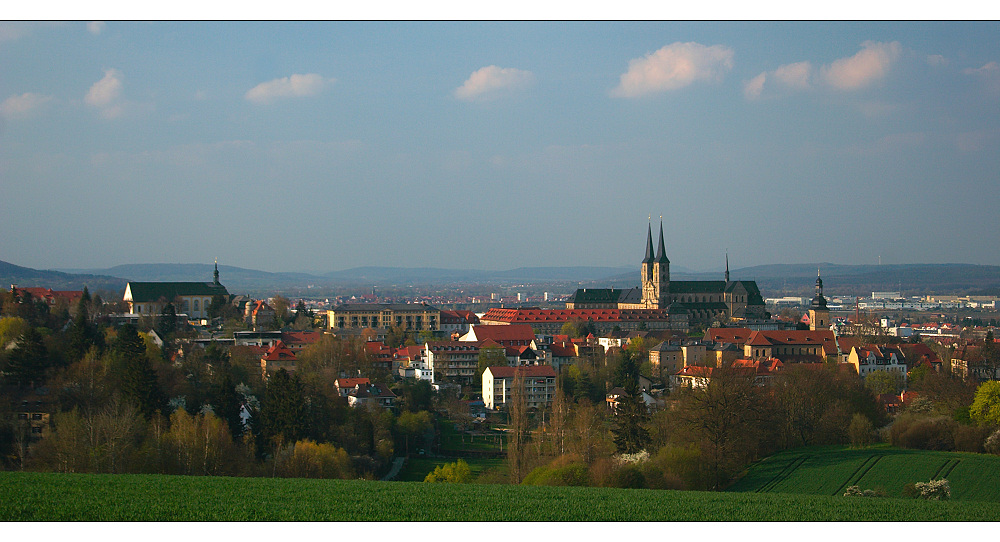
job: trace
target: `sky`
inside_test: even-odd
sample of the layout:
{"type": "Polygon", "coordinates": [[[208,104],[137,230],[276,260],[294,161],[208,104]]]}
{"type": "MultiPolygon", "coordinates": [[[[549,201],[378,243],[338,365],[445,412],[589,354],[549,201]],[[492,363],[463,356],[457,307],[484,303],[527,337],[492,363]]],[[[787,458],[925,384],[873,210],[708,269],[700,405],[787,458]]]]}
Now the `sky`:
{"type": "Polygon", "coordinates": [[[33,268],[101,268],[134,263],[212,263],[272,271],[330,271],[362,266],[433,267],[495,270],[531,266],[638,266],[644,254],[647,224],[662,225],[672,265],[702,272],[722,268],[727,251],[732,268],[778,263],[1000,263],[1000,22],[73,22],[0,22],[0,260],[33,268]]]}

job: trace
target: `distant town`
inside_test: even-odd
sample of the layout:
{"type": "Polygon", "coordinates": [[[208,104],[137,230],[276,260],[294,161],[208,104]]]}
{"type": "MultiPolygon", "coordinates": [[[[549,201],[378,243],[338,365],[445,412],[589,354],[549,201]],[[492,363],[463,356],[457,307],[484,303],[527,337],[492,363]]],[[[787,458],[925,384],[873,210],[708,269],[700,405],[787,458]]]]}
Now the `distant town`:
{"type": "Polygon", "coordinates": [[[750,462],[784,449],[817,444],[865,446],[882,441],[900,447],[1000,453],[996,400],[989,390],[1000,380],[996,295],[903,295],[898,291],[874,291],[867,297],[836,295],[836,284],[817,269],[810,296],[764,297],[756,281],[732,278],[728,264],[715,280],[679,280],[671,275],[662,225],[656,235],[651,223],[644,243],[637,237],[637,279],[631,287],[581,287],[572,292],[386,296],[376,289],[321,299],[233,295],[218,267],[202,282],[128,281],[121,298],[103,298],[89,291],[13,286],[3,294],[0,326],[3,408],[0,448],[5,468],[63,472],[158,472],[176,474],[353,478],[719,490],[730,486],[750,462]],[[723,428],[716,416],[732,417],[723,428]]]}

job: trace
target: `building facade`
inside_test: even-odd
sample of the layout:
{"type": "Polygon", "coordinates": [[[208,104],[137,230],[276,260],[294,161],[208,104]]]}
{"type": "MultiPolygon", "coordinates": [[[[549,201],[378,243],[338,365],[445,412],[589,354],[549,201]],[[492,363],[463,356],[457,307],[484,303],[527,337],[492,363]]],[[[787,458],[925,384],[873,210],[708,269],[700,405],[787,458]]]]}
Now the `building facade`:
{"type": "Polygon", "coordinates": [[[344,304],[327,311],[328,317],[328,325],[330,329],[350,329],[377,328],[388,329],[394,327],[398,327],[408,331],[437,331],[440,326],[440,310],[424,303],[418,304],[344,304]]]}
{"type": "Polygon", "coordinates": [[[223,296],[228,303],[229,293],[219,281],[219,271],[216,263],[213,283],[197,282],[128,282],[123,299],[128,305],[130,315],[160,315],[167,303],[175,303],[175,313],[185,314],[190,318],[207,318],[212,301],[215,296],[223,296]]]}
{"type": "Polygon", "coordinates": [[[506,407],[511,400],[514,392],[513,388],[516,375],[521,377],[521,392],[524,398],[526,407],[543,409],[551,405],[556,393],[556,372],[551,366],[543,365],[510,367],[488,367],[484,372],[482,378],[482,392],[485,408],[495,410],[506,407]]]}

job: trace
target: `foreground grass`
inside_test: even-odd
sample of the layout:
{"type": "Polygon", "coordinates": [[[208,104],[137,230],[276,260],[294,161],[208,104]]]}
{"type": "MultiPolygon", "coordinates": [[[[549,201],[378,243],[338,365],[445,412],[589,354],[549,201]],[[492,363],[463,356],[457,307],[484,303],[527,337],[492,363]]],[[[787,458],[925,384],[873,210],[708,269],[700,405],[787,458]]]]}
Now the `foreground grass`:
{"type": "Polygon", "coordinates": [[[293,479],[192,477],[157,475],[103,475],[0,472],[0,521],[935,521],[1000,521],[1000,504],[976,502],[937,502],[894,499],[874,499],[764,493],[720,493],[586,488],[568,488],[293,479]]]}
{"type": "Polygon", "coordinates": [[[840,447],[810,447],[786,451],[767,458],[752,466],[746,475],[732,487],[729,491],[772,493],[824,495],[840,496],[847,486],[857,485],[864,489],[882,490],[890,497],[902,497],[905,484],[943,478],[949,479],[953,500],[1000,502],[1000,457],[980,454],[902,449],[883,446],[864,449],[852,449],[840,447]]]}

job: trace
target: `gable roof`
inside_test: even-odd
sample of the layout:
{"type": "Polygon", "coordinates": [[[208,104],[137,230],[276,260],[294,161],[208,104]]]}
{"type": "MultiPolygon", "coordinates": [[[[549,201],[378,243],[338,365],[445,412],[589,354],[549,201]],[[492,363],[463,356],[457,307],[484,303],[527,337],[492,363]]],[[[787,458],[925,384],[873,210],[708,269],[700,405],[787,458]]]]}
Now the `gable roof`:
{"type": "Polygon", "coordinates": [[[511,324],[509,325],[473,325],[470,330],[470,334],[465,335],[474,337],[478,341],[489,339],[502,344],[514,341],[531,341],[535,340],[535,335],[530,325],[526,324],[511,324]]]}
{"type": "Polygon", "coordinates": [[[837,355],[836,339],[833,332],[829,330],[818,330],[814,331],[804,330],[759,330],[752,333],[745,344],[752,346],[789,346],[818,345],[822,346],[826,355],[837,355]]]}
{"type": "Polygon", "coordinates": [[[555,378],[556,374],[553,368],[548,365],[536,365],[534,366],[523,366],[517,367],[501,366],[489,367],[485,370],[489,371],[494,378],[513,378],[517,372],[528,378],[539,378],[548,377],[555,378]]]}
{"type": "Polygon", "coordinates": [[[709,328],[704,336],[704,340],[719,343],[729,343],[742,345],[746,343],[753,332],[748,328],[709,328]]]}
{"type": "Polygon", "coordinates": [[[128,282],[123,300],[135,302],[158,302],[161,298],[171,302],[175,297],[186,296],[211,296],[220,295],[229,296],[228,292],[224,286],[208,282],[128,282]]]}
{"type": "Polygon", "coordinates": [[[297,359],[294,353],[286,347],[284,343],[280,340],[270,348],[269,348],[263,358],[268,361],[294,361],[297,359]]]}

